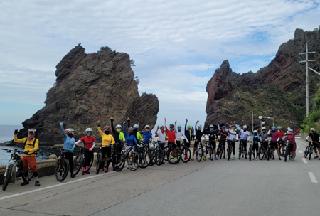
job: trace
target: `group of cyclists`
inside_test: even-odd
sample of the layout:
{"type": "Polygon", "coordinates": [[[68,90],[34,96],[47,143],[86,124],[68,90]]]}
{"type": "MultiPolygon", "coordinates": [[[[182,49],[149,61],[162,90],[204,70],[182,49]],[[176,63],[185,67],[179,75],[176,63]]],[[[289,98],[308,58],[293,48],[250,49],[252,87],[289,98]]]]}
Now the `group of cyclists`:
{"type": "MultiPolygon", "coordinates": [[[[145,125],[141,131],[138,124],[131,125],[129,117],[123,124],[118,124],[114,127],[114,119],[110,117],[110,124],[101,128],[101,122],[97,123],[96,128],[87,128],[84,135],[77,140],[75,130],[71,128],[65,128],[64,122],[59,122],[60,130],[63,136],[63,154],[69,165],[70,177],[74,178],[75,149],[78,146],[83,149],[84,160],[81,165],[82,175],[90,174],[90,170],[96,148],[101,156],[99,163],[96,168],[97,174],[101,171],[108,172],[111,168],[116,171],[120,171],[119,165],[124,157],[124,150],[130,150],[134,154],[140,146],[147,146],[146,155],[148,152],[150,143],[157,144],[158,154],[162,154],[162,159],[157,165],[163,164],[166,158],[170,162],[173,157],[180,158],[185,162],[196,159],[199,161],[210,154],[210,160],[226,159],[226,153],[228,160],[236,158],[236,143],[238,143],[239,152],[239,159],[243,158],[252,160],[263,159],[269,160],[275,158],[275,150],[279,160],[294,159],[297,146],[295,139],[295,132],[290,128],[284,130],[280,127],[273,127],[269,129],[265,127],[258,128],[250,132],[246,125],[241,126],[236,124],[210,124],[203,128],[197,120],[195,126],[191,125],[187,118],[183,129],[175,123],[168,126],[165,118],[163,126],[157,127],[152,131],[151,125],[145,125]],[[97,145],[97,138],[93,135],[98,133],[101,144],[97,145]]],[[[23,165],[22,186],[29,184],[27,174],[30,169],[36,179],[35,186],[40,186],[37,169],[36,158],[36,153],[39,149],[39,140],[35,137],[36,131],[29,128],[27,137],[18,139],[17,134],[17,129],[14,134],[14,143],[24,143],[24,153],[21,158],[23,165]]],[[[315,158],[319,157],[320,148],[318,135],[312,127],[308,140],[313,147],[315,158]]],[[[142,160],[142,158],[137,156],[137,160],[142,160]]],[[[148,164],[150,163],[150,152],[148,164]]]]}

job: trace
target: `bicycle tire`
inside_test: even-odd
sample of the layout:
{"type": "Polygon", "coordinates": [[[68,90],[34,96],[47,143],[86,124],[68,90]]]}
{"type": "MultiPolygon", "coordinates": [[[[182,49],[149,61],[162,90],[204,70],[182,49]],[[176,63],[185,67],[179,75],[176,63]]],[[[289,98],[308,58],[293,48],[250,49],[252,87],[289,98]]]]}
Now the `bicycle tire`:
{"type": "Polygon", "coordinates": [[[174,152],[175,150],[177,151],[176,149],[172,149],[170,150],[169,151],[168,156],[168,160],[170,164],[175,164],[179,163],[180,157],[181,156],[177,153],[179,152],[174,152]]]}
{"type": "Polygon", "coordinates": [[[74,173],[73,173],[75,176],[78,175],[83,165],[84,161],[83,155],[81,154],[82,155],[77,155],[74,160],[74,173]]]}
{"type": "Polygon", "coordinates": [[[60,159],[60,157],[57,162],[57,164],[55,170],[55,176],[57,181],[62,182],[65,180],[68,174],[68,167],[67,163],[64,159],[60,159]]]}
{"type": "Polygon", "coordinates": [[[181,152],[181,158],[183,163],[186,163],[191,160],[191,150],[188,148],[183,148],[181,152]]]}
{"type": "Polygon", "coordinates": [[[96,174],[99,174],[101,166],[102,158],[101,152],[98,152],[97,154],[96,165],[95,163],[96,169],[96,174]]]}
{"type": "Polygon", "coordinates": [[[3,191],[6,191],[8,185],[10,181],[12,172],[13,172],[13,165],[11,164],[6,171],[4,177],[2,188],[3,191]]]}

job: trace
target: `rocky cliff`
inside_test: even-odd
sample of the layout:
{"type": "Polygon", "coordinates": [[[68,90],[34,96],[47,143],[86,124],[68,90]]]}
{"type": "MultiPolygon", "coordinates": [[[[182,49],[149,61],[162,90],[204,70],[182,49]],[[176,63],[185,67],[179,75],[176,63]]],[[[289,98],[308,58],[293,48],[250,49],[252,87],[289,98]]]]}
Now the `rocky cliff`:
{"type": "MultiPolygon", "coordinates": [[[[297,126],[301,124],[305,114],[305,66],[299,64],[299,60],[304,59],[298,54],[305,51],[305,42],[308,42],[310,51],[315,51],[319,53],[309,57],[311,57],[317,61],[310,65],[319,71],[320,59],[320,33],[318,28],[313,31],[304,31],[301,29],[297,29],[294,34],[294,38],[281,45],[273,60],[265,67],[261,69],[256,73],[249,72],[241,75],[233,72],[227,60],[224,61],[214,74],[207,84],[207,89],[208,97],[206,110],[207,114],[207,123],[228,122],[234,121],[247,124],[251,123],[251,113],[254,113],[255,119],[259,116],[271,116],[275,118],[276,124],[284,126],[297,126]]],[[[314,95],[319,85],[320,77],[312,72],[310,72],[311,79],[310,90],[310,96],[314,95]]]]}
{"type": "Polygon", "coordinates": [[[24,121],[23,124],[24,128],[37,128],[40,139],[42,144],[47,144],[62,143],[62,138],[58,126],[58,121],[64,121],[68,126],[74,128],[80,135],[86,127],[95,127],[98,120],[105,124],[109,124],[109,117],[114,117],[116,123],[125,121],[129,116],[133,123],[137,122],[141,125],[149,124],[154,125],[156,121],[156,117],[159,110],[159,102],[157,96],[150,94],[144,94],[139,97],[138,88],[138,84],[134,77],[134,73],[131,67],[131,61],[128,54],[116,52],[107,47],[103,47],[96,53],[86,54],[84,48],[79,45],[69,51],[55,68],[56,81],[53,87],[48,91],[45,103],[45,107],[34,114],[31,118],[24,121]]]}

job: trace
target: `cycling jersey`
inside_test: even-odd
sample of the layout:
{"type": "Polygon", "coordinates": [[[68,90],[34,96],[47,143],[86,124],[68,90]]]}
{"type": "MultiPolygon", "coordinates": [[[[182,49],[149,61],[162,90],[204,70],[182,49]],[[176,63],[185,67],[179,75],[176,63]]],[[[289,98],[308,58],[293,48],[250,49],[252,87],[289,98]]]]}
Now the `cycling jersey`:
{"type": "Polygon", "coordinates": [[[236,139],[236,132],[234,131],[229,131],[228,136],[228,138],[227,139],[231,141],[235,141],[236,139]]]}
{"type": "Polygon", "coordinates": [[[157,130],[156,134],[157,134],[159,138],[159,142],[164,143],[166,140],[166,135],[164,129],[163,132],[159,129],[160,130],[157,130]]]}
{"type": "Polygon", "coordinates": [[[87,150],[91,149],[96,141],[95,137],[91,136],[84,136],[80,138],[80,140],[84,145],[85,149],[89,149],[87,150]]]}
{"type": "Polygon", "coordinates": [[[126,140],[127,146],[136,146],[137,144],[137,139],[136,138],[133,134],[129,135],[131,134],[127,135],[126,140]]]}
{"type": "Polygon", "coordinates": [[[152,137],[152,135],[151,131],[142,131],[143,138],[143,142],[146,144],[148,144],[150,141],[152,137]]]}
{"type": "Polygon", "coordinates": [[[169,143],[175,143],[176,139],[176,134],[175,130],[172,130],[166,129],[166,133],[168,140],[169,143]]]}
{"type": "Polygon", "coordinates": [[[114,138],[111,134],[107,134],[102,131],[100,127],[96,128],[98,129],[98,133],[100,134],[102,141],[102,145],[100,146],[105,147],[106,147],[114,144],[115,142],[114,138]]]}
{"type": "Polygon", "coordinates": [[[28,155],[32,156],[36,155],[35,154],[39,149],[39,140],[35,138],[30,139],[27,137],[25,137],[20,139],[16,136],[18,135],[14,135],[14,142],[16,143],[20,143],[25,144],[24,147],[24,151],[28,153],[28,155]]]}
{"type": "Polygon", "coordinates": [[[248,140],[248,138],[250,135],[249,131],[247,131],[241,130],[240,135],[240,140],[248,140]]]}
{"type": "Polygon", "coordinates": [[[62,133],[64,136],[64,141],[63,150],[67,152],[71,152],[71,154],[74,150],[75,146],[75,139],[74,137],[70,137],[66,134],[65,134],[63,125],[60,125],[60,129],[62,133]]]}

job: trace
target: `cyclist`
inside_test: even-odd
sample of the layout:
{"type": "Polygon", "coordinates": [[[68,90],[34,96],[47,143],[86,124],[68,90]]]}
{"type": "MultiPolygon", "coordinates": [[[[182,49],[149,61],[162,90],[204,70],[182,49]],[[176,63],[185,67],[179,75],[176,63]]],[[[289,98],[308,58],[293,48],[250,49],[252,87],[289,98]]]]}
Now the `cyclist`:
{"type": "Polygon", "coordinates": [[[35,179],[35,186],[40,186],[40,183],[38,179],[37,165],[36,160],[36,154],[39,149],[39,141],[36,137],[36,129],[28,129],[28,133],[27,137],[26,137],[19,139],[17,135],[18,134],[18,130],[14,130],[14,142],[24,144],[24,156],[23,154],[21,158],[23,165],[23,172],[22,177],[23,181],[20,186],[24,186],[29,183],[28,178],[28,170],[29,168],[32,172],[35,179]]]}
{"type": "Polygon", "coordinates": [[[213,151],[213,155],[215,155],[215,160],[217,160],[216,149],[215,151],[216,147],[217,131],[212,123],[211,125],[210,123],[209,127],[209,131],[208,129],[206,133],[209,135],[209,145],[212,147],[213,151]]]}
{"type": "Polygon", "coordinates": [[[201,141],[201,138],[203,134],[202,130],[201,125],[198,125],[199,121],[197,121],[195,127],[196,128],[195,135],[195,141],[193,149],[193,159],[196,152],[197,147],[198,149],[198,145],[201,141]]]}
{"type": "Polygon", "coordinates": [[[312,144],[314,147],[314,151],[315,155],[314,157],[315,159],[319,157],[320,146],[319,139],[319,134],[314,130],[316,129],[312,128],[310,130],[309,136],[311,140],[312,144]]]}
{"type": "Polygon", "coordinates": [[[93,150],[95,146],[96,139],[93,135],[93,131],[92,128],[88,128],[84,131],[86,135],[80,138],[76,144],[77,145],[79,145],[81,142],[84,146],[84,154],[85,158],[84,163],[82,169],[82,175],[89,174],[90,174],[90,171],[91,163],[93,160],[93,150]]]}
{"type": "Polygon", "coordinates": [[[186,147],[187,146],[189,149],[192,140],[193,138],[193,129],[191,125],[188,125],[188,119],[186,119],[185,126],[185,133],[184,133],[186,137],[187,143],[186,147]]]}
{"type": "Polygon", "coordinates": [[[259,135],[257,130],[255,130],[253,131],[252,146],[252,152],[254,159],[256,159],[258,155],[259,143],[260,141],[261,143],[261,139],[259,135]]]}
{"type": "MultiPolygon", "coordinates": [[[[272,154],[277,147],[277,143],[278,137],[277,131],[275,127],[272,127],[271,130],[270,137],[271,135],[270,147],[272,154]]],[[[279,159],[280,160],[281,160],[279,152],[277,150],[277,152],[279,159]]]]}
{"type": "Polygon", "coordinates": [[[152,138],[152,134],[150,130],[150,126],[148,125],[146,125],[144,129],[141,133],[143,137],[143,143],[147,145],[149,144],[152,138]]]}
{"type": "MultiPolygon", "coordinates": [[[[288,127],[286,136],[285,136],[284,140],[290,142],[288,143],[289,147],[288,145],[289,150],[289,154],[293,156],[291,157],[294,158],[296,154],[296,149],[297,147],[295,139],[295,135],[293,131],[294,130],[289,127],[288,127]]],[[[284,160],[286,162],[287,160],[286,156],[284,160]]]]}
{"type": "Polygon", "coordinates": [[[156,132],[156,136],[158,136],[159,146],[161,150],[164,150],[165,142],[166,142],[166,138],[165,127],[163,126],[160,127],[160,129],[158,125],[156,132]]]}
{"type": "Polygon", "coordinates": [[[176,133],[174,124],[170,124],[169,129],[166,127],[166,118],[165,120],[165,129],[168,142],[169,149],[170,149],[174,147],[175,147],[176,141],[176,133]]]}
{"type": "Polygon", "coordinates": [[[71,128],[64,129],[64,123],[62,122],[60,122],[60,128],[62,135],[63,133],[64,138],[63,153],[65,158],[69,161],[70,173],[70,177],[73,178],[76,176],[73,173],[74,164],[73,161],[73,154],[75,146],[75,143],[74,130],[71,128]]]}
{"type": "Polygon", "coordinates": [[[111,122],[112,135],[113,133],[114,141],[115,141],[114,148],[115,148],[114,151],[117,156],[115,160],[113,163],[114,164],[118,163],[119,161],[116,161],[116,159],[119,160],[121,157],[121,153],[123,146],[125,142],[125,137],[124,133],[122,129],[122,126],[119,124],[116,125],[116,128],[114,128],[114,120],[111,116],[110,120],[111,122]]]}
{"type": "Polygon", "coordinates": [[[180,145],[183,144],[185,141],[187,144],[187,140],[183,132],[182,133],[182,129],[181,126],[179,126],[177,127],[176,138],[176,142],[178,147],[182,146],[180,145]]]}
{"type": "Polygon", "coordinates": [[[276,139],[277,143],[277,152],[279,159],[280,161],[281,159],[281,150],[283,147],[283,138],[285,134],[283,133],[285,132],[283,132],[281,127],[278,127],[277,129],[276,136],[275,134],[277,141],[276,139]]]}
{"type": "MultiPolygon", "coordinates": [[[[101,137],[102,145],[101,143],[102,161],[100,165],[97,172],[99,172],[100,169],[105,170],[103,171],[108,172],[109,167],[112,160],[112,145],[116,144],[113,136],[111,133],[111,129],[108,125],[103,132],[99,124],[98,125],[97,129],[99,134],[101,137]],[[107,158],[107,164],[105,168],[105,162],[107,158]],[[106,168],[106,170],[103,169],[106,168]]],[[[113,168],[115,166],[114,161],[112,164],[113,168]]]]}
{"type": "Polygon", "coordinates": [[[233,150],[232,155],[233,153],[233,159],[235,159],[235,147],[236,137],[237,135],[235,130],[235,126],[231,126],[231,127],[228,131],[228,135],[227,139],[228,143],[228,146],[232,146],[233,150]]]}
{"type": "Polygon", "coordinates": [[[267,149],[268,143],[268,134],[265,127],[262,127],[262,130],[260,135],[261,139],[261,148],[265,151],[267,149]]]}
{"type": "Polygon", "coordinates": [[[143,139],[143,136],[139,130],[139,125],[138,124],[134,124],[133,128],[134,132],[134,134],[138,142],[138,143],[142,143],[143,139]]]}
{"type": "MultiPolygon", "coordinates": [[[[247,159],[247,142],[249,138],[250,134],[249,130],[248,132],[247,129],[247,125],[244,125],[242,130],[240,130],[240,140],[239,151],[241,151],[241,145],[245,150],[245,159],[247,159]]],[[[239,155],[239,160],[240,158],[240,153],[239,155]]]]}
{"type": "Polygon", "coordinates": [[[138,142],[135,135],[134,129],[133,127],[129,127],[128,129],[128,133],[126,137],[126,146],[128,147],[132,147],[134,151],[136,151],[136,147],[138,143],[138,142]]]}
{"type": "Polygon", "coordinates": [[[223,125],[220,129],[219,133],[218,137],[219,135],[219,142],[220,150],[224,151],[223,152],[223,159],[225,159],[225,143],[227,139],[228,135],[228,132],[226,127],[224,126],[223,125]]]}

